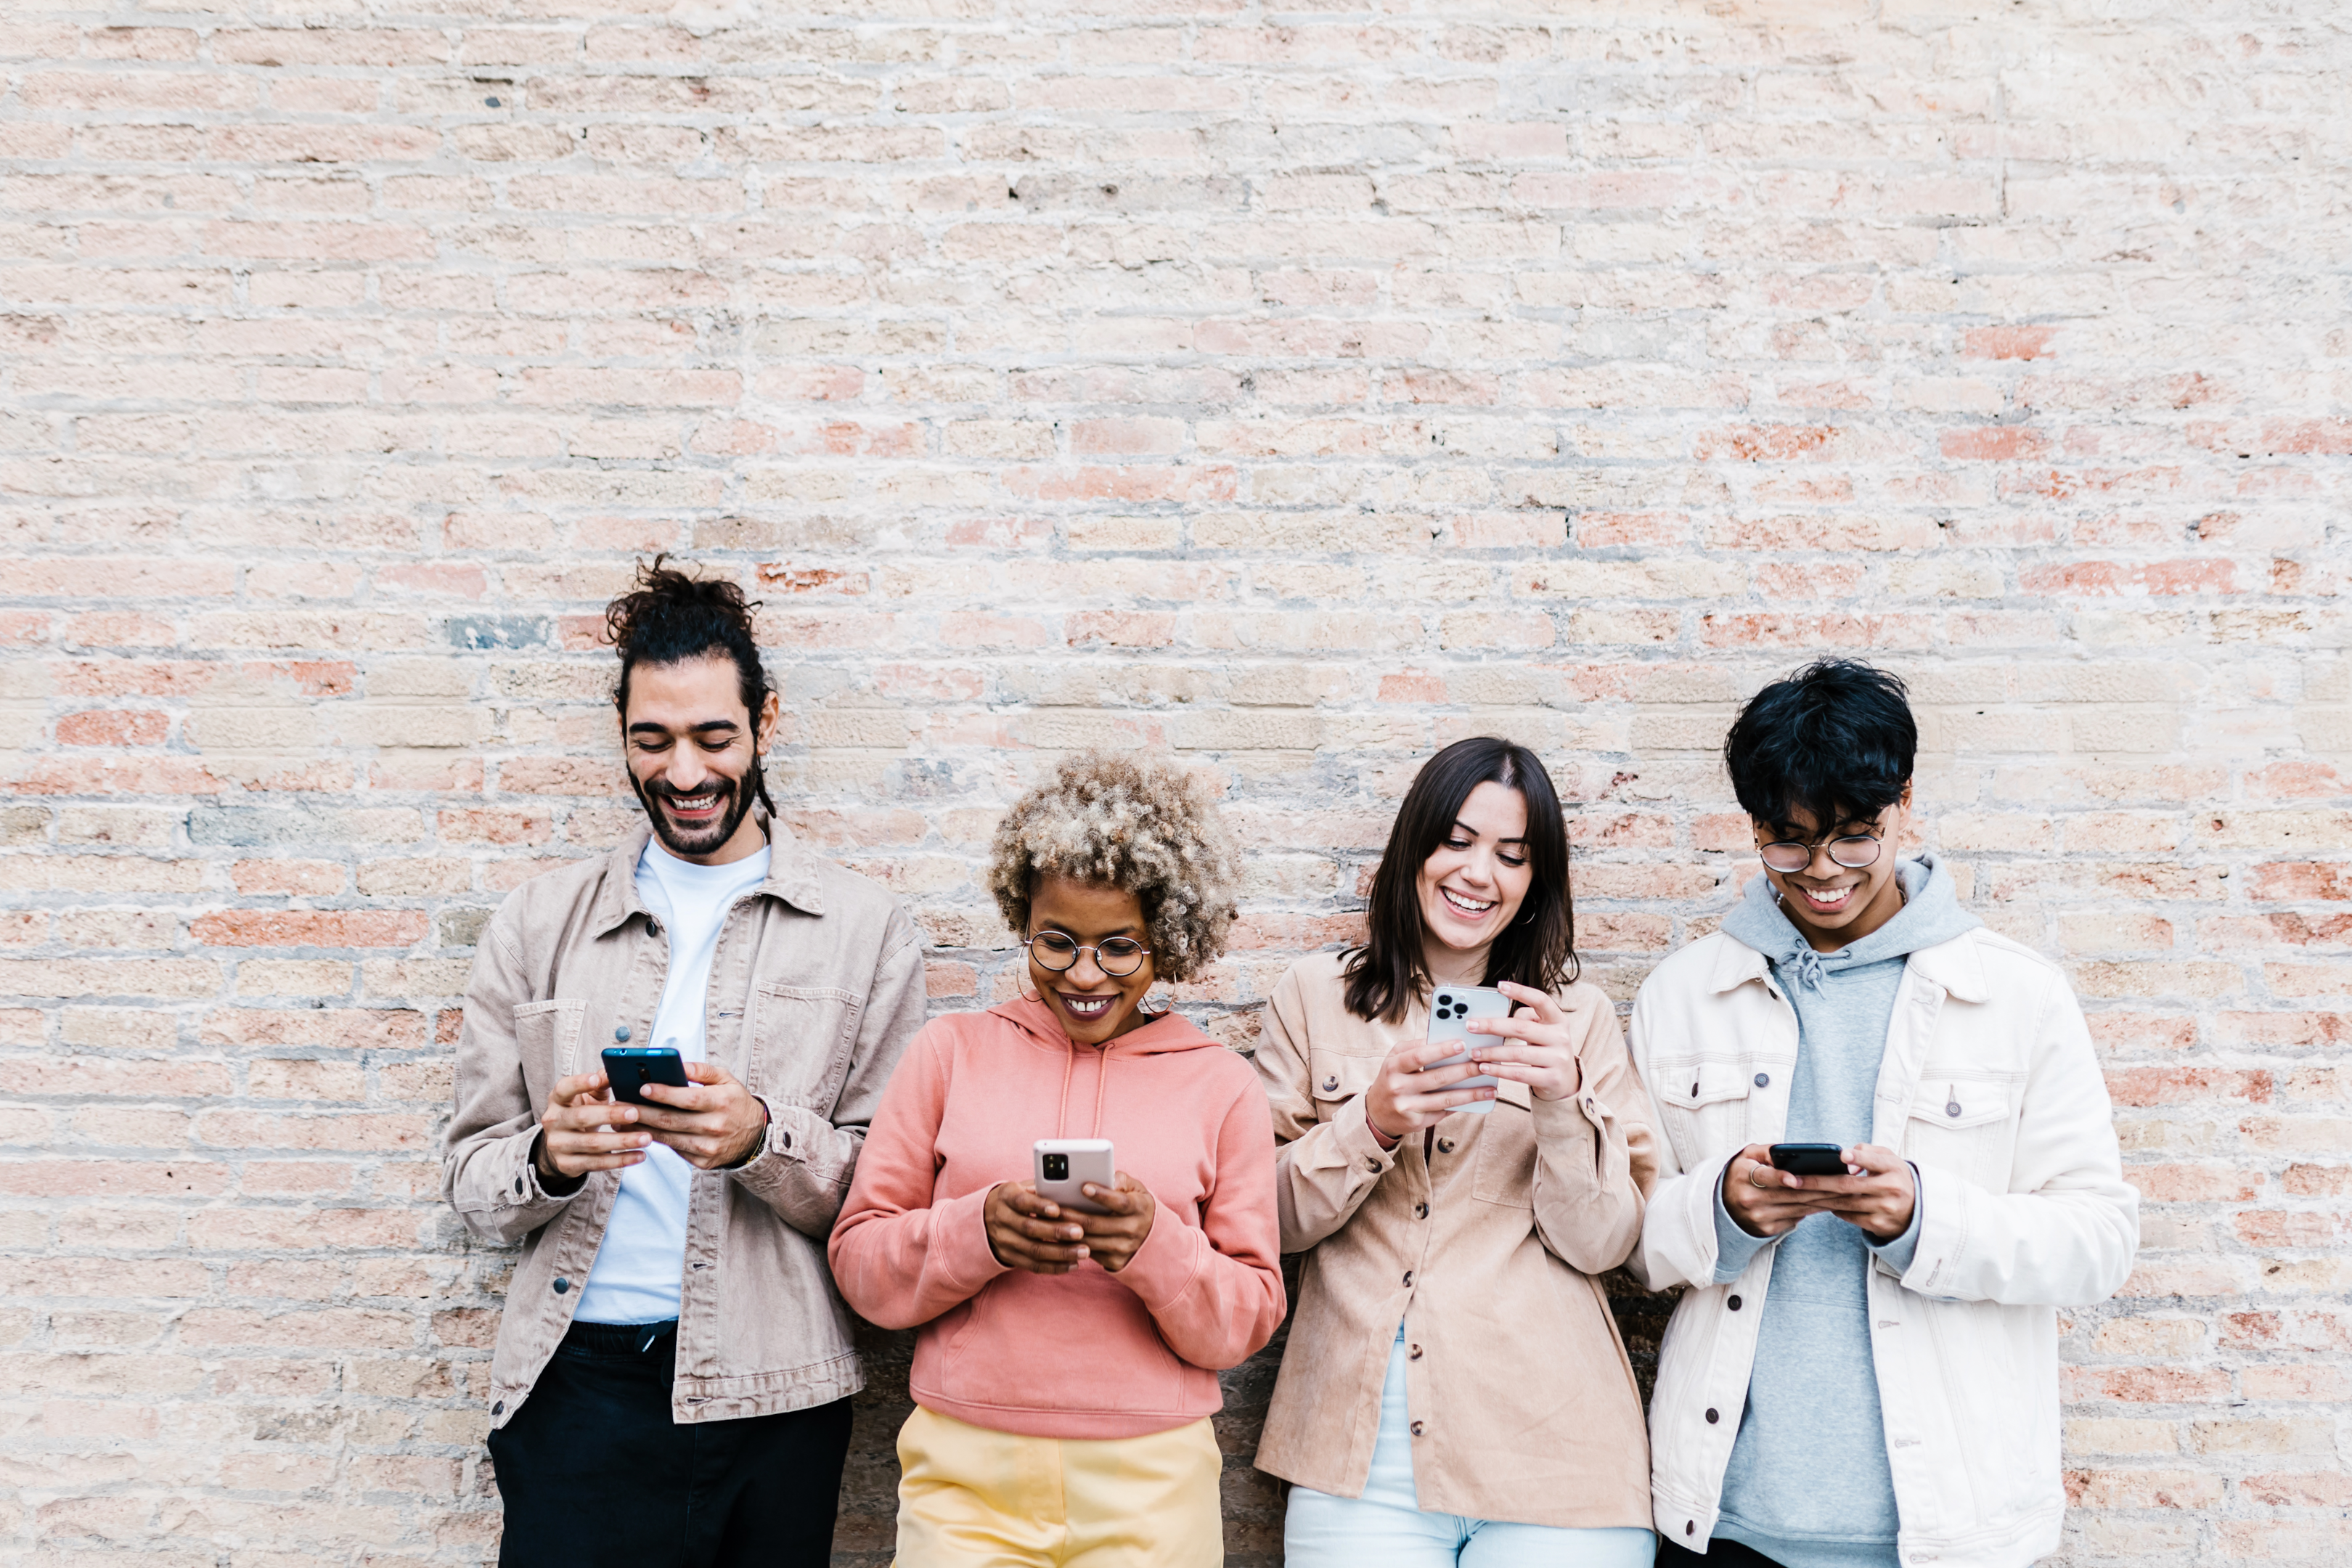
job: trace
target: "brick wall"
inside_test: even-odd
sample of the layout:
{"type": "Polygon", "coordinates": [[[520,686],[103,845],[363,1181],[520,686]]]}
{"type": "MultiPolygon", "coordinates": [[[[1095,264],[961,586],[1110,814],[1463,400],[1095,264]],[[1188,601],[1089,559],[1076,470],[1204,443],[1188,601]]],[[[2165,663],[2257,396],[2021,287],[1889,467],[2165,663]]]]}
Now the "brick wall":
{"type": "MultiPolygon", "coordinates": [[[[544,0],[205,10],[10,0],[0,31],[0,1553],[28,1563],[471,1564],[493,1548],[480,1392],[509,1255],[469,1244],[434,1198],[455,1004],[482,920],[513,885],[625,832],[595,612],[642,552],[685,550],[756,591],[792,715],[774,772],[801,832],[904,895],[936,942],[935,1003],[962,1008],[1007,984],[1009,951],[973,875],[994,813],[1056,749],[1097,742],[1171,751],[1223,778],[1254,857],[1239,950],[1184,1004],[1240,1047],[1287,957],[1345,937],[1394,797],[1433,746],[1493,730],[1540,747],[1573,803],[1581,946],[1618,998],[1731,900],[1748,858],[1710,749],[1740,696],[1816,650],[1864,651],[1916,682],[1926,829],[1989,922],[2063,960],[2092,1014],[2144,1212],[2146,1251],[2122,1300],[2064,1318],[2069,1563],[2319,1563],[2350,1556],[2352,1192],[2352,666],[2347,637],[2347,33],[2326,0],[1321,4],[1280,13],[1236,0],[882,0],[833,8],[544,0]]],[[[885,1556],[904,1342],[881,1338],[843,1533],[845,1561],[885,1556]]],[[[1270,1561],[1274,1499],[1245,1469],[1265,1363],[1238,1377],[1227,1427],[1236,1561],[1270,1561]]]]}

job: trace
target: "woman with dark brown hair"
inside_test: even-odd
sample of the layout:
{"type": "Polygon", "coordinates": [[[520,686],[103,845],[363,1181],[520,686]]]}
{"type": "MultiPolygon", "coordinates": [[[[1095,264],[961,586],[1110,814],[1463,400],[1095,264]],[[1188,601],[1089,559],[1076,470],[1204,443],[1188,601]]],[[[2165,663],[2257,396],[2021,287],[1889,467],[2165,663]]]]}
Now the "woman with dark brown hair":
{"type": "Polygon", "coordinates": [[[1577,977],[1565,825],[1550,779],[1533,752],[1497,738],[1449,745],[1425,765],[1407,793],[1373,883],[1365,943],[1298,962],[1276,986],[1255,1060],[1273,1108],[1283,1251],[1306,1253],[1297,1309],[1256,1466],[1290,1481],[1285,1560],[1295,1568],[1646,1568],[1653,1552],[1643,1405],[1597,1276],[1623,1263],[1637,1240],[1654,1166],[1645,1106],[1609,997],[1577,977]],[[1455,1019],[1457,996],[1487,986],[1509,998],[1509,1016],[1469,1018],[1469,1061],[1434,1068],[1463,1042],[1426,1040],[1434,994],[1455,1019]]]}

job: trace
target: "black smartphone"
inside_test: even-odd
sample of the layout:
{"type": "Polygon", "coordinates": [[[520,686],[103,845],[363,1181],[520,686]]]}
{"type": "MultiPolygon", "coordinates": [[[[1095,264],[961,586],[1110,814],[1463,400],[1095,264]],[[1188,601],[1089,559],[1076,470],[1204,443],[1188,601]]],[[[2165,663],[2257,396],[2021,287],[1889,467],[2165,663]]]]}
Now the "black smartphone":
{"type": "Polygon", "coordinates": [[[1847,1174],[1847,1166],[1842,1156],[1842,1146],[1831,1143],[1796,1142],[1773,1144],[1769,1148],[1771,1163],[1777,1169],[1802,1176],[1832,1176],[1847,1174]]]}
{"type": "Polygon", "coordinates": [[[640,1091],[647,1083],[679,1088],[686,1087],[688,1082],[679,1053],[672,1047],[615,1047],[605,1048],[602,1054],[604,1071],[616,1100],[634,1104],[646,1104],[640,1091]]]}

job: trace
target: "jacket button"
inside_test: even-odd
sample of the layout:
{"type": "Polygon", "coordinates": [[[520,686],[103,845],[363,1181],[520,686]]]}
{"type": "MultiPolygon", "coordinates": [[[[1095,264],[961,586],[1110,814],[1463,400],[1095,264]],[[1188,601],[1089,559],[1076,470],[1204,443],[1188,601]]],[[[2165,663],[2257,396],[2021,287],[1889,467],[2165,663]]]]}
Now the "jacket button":
{"type": "Polygon", "coordinates": [[[1328,1077],[1323,1085],[1324,1092],[1335,1092],[1338,1086],[1338,1079],[1334,1077],[1328,1077]]]}
{"type": "Polygon", "coordinates": [[[494,1416],[501,1415],[503,1412],[503,1400],[494,1403],[492,1412],[494,1416]]]}
{"type": "Polygon", "coordinates": [[[1429,1211],[1429,1206],[1426,1202],[1421,1202],[1416,1204],[1414,1212],[1416,1218],[1426,1218],[1429,1211]]]}
{"type": "Polygon", "coordinates": [[[1417,1437],[1423,1436],[1425,1429],[1425,1424],[1421,1421],[1413,1421],[1410,1429],[1412,1436],[1417,1437]]]}
{"type": "Polygon", "coordinates": [[[1416,1344],[1410,1347],[1409,1359],[1413,1360],[1422,1359],[1423,1353],[1423,1347],[1416,1344]]]}
{"type": "Polygon", "coordinates": [[[1717,1424],[1719,1420],[1719,1412],[1714,1408],[1708,1408],[1705,1413],[1705,1417],[1708,1424],[1717,1424]]]}
{"type": "Polygon", "coordinates": [[[1695,1521],[1686,1521],[1685,1530],[1686,1536],[1691,1535],[1695,1533],[1695,1521]]]}
{"type": "Polygon", "coordinates": [[[1449,1153],[1453,1152],[1454,1147],[1454,1142],[1450,1139],[1439,1139],[1437,1148],[1440,1152],[1449,1153]]]}
{"type": "Polygon", "coordinates": [[[517,1195],[521,1195],[525,1190],[525,1184],[521,1177],[518,1177],[514,1184],[514,1190],[517,1195]]]}
{"type": "Polygon", "coordinates": [[[1413,1275],[1412,1270],[1408,1270],[1403,1273],[1402,1281],[1407,1288],[1412,1284],[1413,1275]]]}
{"type": "Polygon", "coordinates": [[[1727,1303],[1728,1310],[1735,1311],[1739,1310],[1742,1306],[1742,1299],[1737,1294],[1728,1296],[1727,1303]]]}
{"type": "Polygon", "coordinates": [[[1756,1087],[1762,1088],[1769,1086],[1769,1073],[1759,1072],[1755,1077],[1753,1081],[1756,1087]]]}
{"type": "Polygon", "coordinates": [[[631,1027],[625,1024],[614,1027],[614,1037],[616,1041],[625,1042],[631,1038],[631,1027]]]}
{"type": "Polygon", "coordinates": [[[1957,1100],[1948,1101],[1945,1110],[1948,1117],[1958,1118],[1962,1112],[1962,1107],[1957,1100]]]}
{"type": "Polygon", "coordinates": [[[1699,1083],[1694,1080],[1689,1092],[1695,1098],[1699,1092],[1699,1083]]]}
{"type": "Polygon", "coordinates": [[[553,1289],[559,1295],[566,1293],[571,1289],[571,1283],[567,1278],[559,1277],[553,1282],[553,1289]]]}

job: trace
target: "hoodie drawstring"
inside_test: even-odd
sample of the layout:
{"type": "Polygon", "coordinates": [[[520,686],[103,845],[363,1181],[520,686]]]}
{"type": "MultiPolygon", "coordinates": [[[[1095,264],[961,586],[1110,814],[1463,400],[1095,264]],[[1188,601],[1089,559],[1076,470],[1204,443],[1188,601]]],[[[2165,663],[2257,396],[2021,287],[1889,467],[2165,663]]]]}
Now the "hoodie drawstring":
{"type": "Polygon", "coordinates": [[[1111,1059],[1110,1045],[1107,1042],[1103,1047],[1097,1047],[1097,1088],[1094,1110],[1092,1136],[1098,1138],[1105,1136],[1103,1130],[1108,1071],[1111,1059]]]}
{"type": "Polygon", "coordinates": [[[1065,1057],[1065,1069],[1062,1080],[1055,1132],[1056,1138],[1067,1138],[1067,1110],[1068,1095],[1076,1058],[1075,1043],[1070,1043],[1065,1057]]]}

